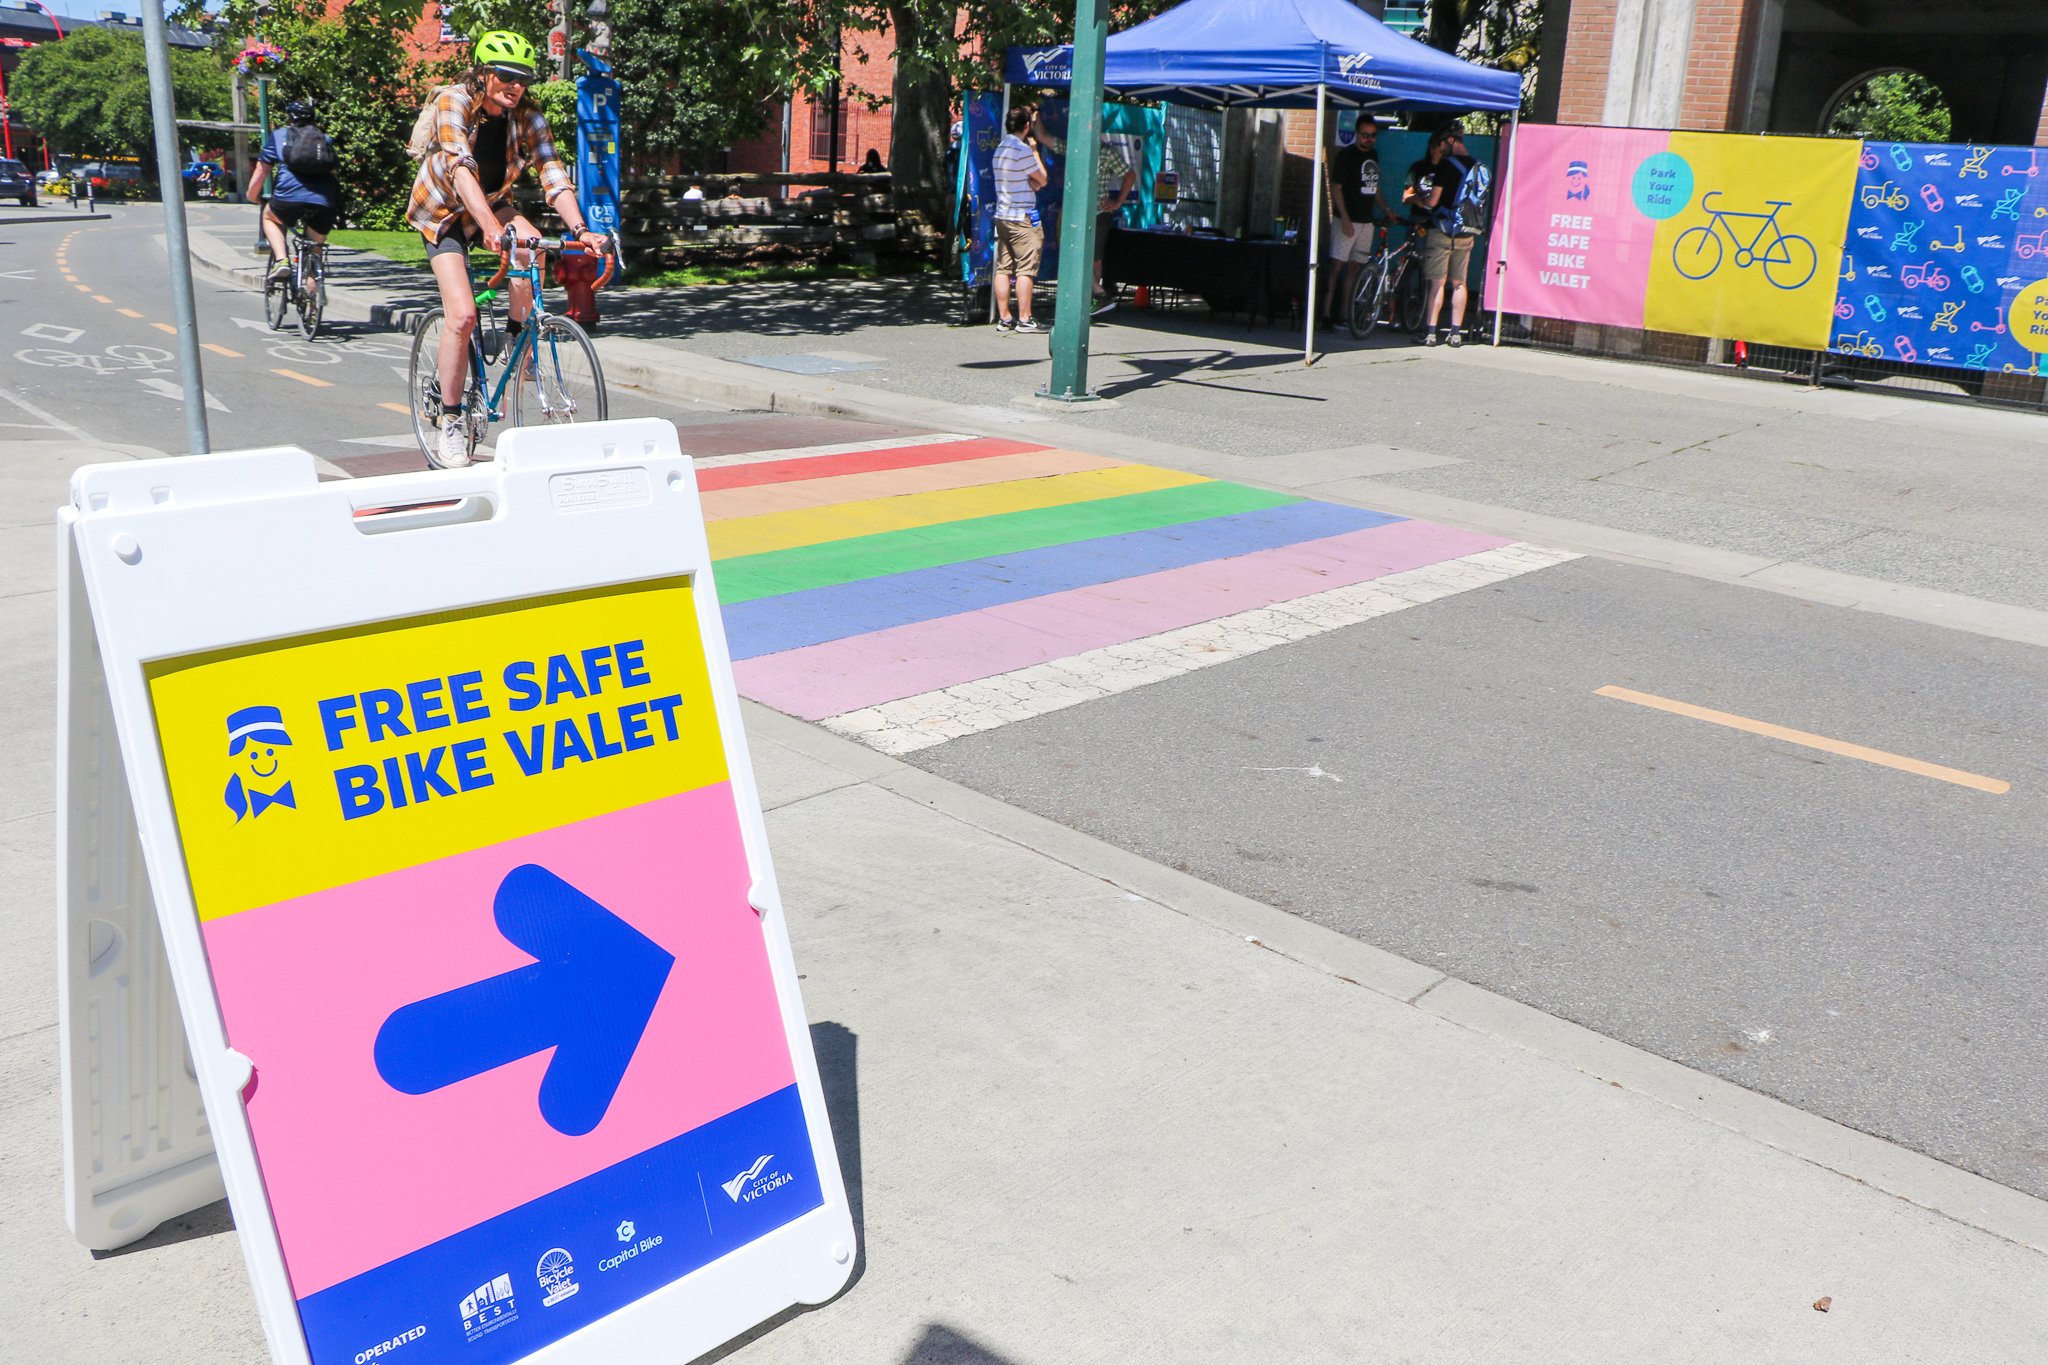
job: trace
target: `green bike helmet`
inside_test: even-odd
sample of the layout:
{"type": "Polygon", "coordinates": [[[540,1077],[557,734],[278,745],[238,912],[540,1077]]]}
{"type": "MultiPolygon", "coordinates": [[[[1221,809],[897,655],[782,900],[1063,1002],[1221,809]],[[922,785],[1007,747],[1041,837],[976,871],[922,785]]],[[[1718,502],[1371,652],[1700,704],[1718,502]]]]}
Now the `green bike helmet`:
{"type": "Polygon", "coordinates": [[[485,33],[475,42],[474,61],[479,66],[487,67],[505,76],[530,81],[537,72],[537,51],[531,42],[516,33],[499,30],[485,33]]]}

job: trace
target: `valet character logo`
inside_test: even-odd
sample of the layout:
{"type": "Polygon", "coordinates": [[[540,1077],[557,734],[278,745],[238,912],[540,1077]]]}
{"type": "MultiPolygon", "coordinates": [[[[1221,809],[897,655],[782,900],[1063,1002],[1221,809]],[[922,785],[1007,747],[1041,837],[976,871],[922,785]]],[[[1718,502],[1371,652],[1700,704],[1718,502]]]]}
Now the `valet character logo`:
{"type": "Polygon", "coordinates": [[[1586,201],[1590,199],[1589,165],[1583,160],[1573,160],[1567,166],[1564,179],[1566,201],[1586,201]]]}
{"type": "Polygon", "coordinates": [[[229,737],[228,756],[239,761],[227,784],[223,799],[238,823],[245,817],[256,819],[273,805],[297,809],[290,780],[280,780],[283,763],[276,750],[289,747],[293,744],[278,707],[253,705],[233,712],[225,719],[229,737]]]}

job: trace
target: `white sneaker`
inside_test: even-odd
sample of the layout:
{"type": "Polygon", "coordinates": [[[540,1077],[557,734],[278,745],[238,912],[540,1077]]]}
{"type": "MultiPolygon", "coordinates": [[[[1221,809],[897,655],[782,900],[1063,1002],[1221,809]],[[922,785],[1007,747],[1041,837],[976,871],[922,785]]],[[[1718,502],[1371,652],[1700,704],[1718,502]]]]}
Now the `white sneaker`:
{"type": "Polygon", "coordinates": [[[471,463],[466,415],[443,415],[439,429],[438,450],[429,454],[429,464],[438,469],[450,469],[466,467],[471,463]]]}

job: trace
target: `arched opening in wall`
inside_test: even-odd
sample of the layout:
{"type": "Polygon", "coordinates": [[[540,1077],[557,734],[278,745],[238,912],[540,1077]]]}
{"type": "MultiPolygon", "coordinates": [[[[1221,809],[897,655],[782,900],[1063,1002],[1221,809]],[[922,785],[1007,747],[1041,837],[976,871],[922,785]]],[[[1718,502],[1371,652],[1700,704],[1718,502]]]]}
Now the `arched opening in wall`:
{"type": "Polygon", "coordinates": [[[1940,143],[1952,140],[1952,114],[1948,100],[1940,88],[1922,74],[1907,68],[1889,68],[1865,73],[1842,85],[1824,107],[1818,131],[1825,136],[1858,137],[1878,141],[1940,143]]]}

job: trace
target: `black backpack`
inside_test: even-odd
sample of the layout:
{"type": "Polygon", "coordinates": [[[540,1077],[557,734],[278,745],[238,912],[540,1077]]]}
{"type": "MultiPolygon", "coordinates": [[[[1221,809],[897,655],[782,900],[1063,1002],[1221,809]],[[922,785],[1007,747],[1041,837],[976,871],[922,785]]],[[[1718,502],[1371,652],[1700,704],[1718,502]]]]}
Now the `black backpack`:
{"type": "Polygon", "coordinates": [[[301,180],[331,178],[338,169],[338,158],[330,140],[322,130],[310,125],[291,126],[283,131],[282,162],[301,180]]]}

